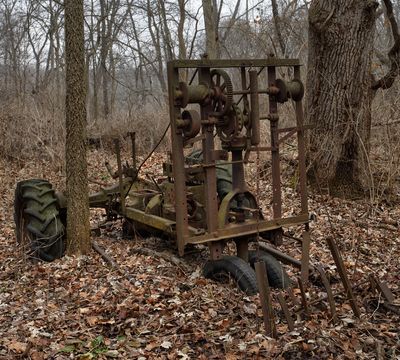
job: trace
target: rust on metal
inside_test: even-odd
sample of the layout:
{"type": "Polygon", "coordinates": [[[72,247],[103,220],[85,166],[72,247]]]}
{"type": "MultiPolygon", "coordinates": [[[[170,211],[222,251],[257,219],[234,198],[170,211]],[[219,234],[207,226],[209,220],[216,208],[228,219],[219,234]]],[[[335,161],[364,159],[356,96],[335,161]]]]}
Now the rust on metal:
{"type": "Polygon", "coordinates": [[[303,309],[306,315],[309,315],[309,311],[307,299],[306,295],[306,291],[303,284],[300,277],[299,279],[298,277],[298,285],[300,290],[301,300],[303,308],[303,309]]]}
{"type": "Polygon", "coordinates": [[[320,275],[321,279],[322,282],[326,290],[329,305],[333,322],[336,323],[337,321],[336,307],[331,287],[328,279],[324,270],[321,265],[316,265],[316,268],[320,275]]]}
{"type": "Polygon", "coordinates": [[[301,269],[301,279],[302,283],[306,286],[308,285],[309,271],[309,266],[310,268],[309,262],[310,242],[310,238],[309,227],[307,223],[305,226],[305,230],[303,231],[302,240],[302,248],[301,269]]]}
{"type": "Polygon", "coordinates": [[[262,309],[264,324],[267,336],[275,338],[277,337],[275,325],[273,310],[272,306],[271,295],[267,274],[265,263],[262,261],[257,261],[255,264],[255,268],[256,272],[259,291],[260,300],[262,309]]]}
{"type": "Polygon", "coordinates": [[[328,237],[326,240],[331,252],[341,279],[347,295],[349,301],[352,309],[355,316],[359,318],[361,315],[360,310],[357,303],[349,280],[347,274],[345,266],[339,250],[336,243],[332,237],[328,237]]]}
{"type": "Polygon", "coordinates": [[[288,325],[289,330],[292,331],[294,330],[294,324],[293,319],[289,310],[285,299],[281,293],[280,292],[277,296],[278,302],[279,302],[283,312],[288,325]]]}
{"type": "Polygon", "coordinates": [[[369,280],[373,288],[376,288],[383,296],[388,303],[391,304],[395,301],[395,298],[393,294],[389,288],[386,283],[379,281],[379,280],[375,275],[371,274],[369,276],[369,280]]]}

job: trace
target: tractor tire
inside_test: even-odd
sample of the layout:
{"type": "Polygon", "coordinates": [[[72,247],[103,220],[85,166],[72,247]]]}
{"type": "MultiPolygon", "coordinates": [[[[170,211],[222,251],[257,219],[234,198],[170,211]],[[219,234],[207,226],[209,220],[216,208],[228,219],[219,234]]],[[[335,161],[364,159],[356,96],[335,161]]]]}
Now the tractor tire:
{"type": "Polygon", "coordinates": [[[256,251],[251,250],[249,253],[249,262],[252,268],[255,268],[255,263],[258,259],[264,262],[266,265],[267,274],[268,278],[268,282],[271,287],[283,289],[287,288],[291,284],[291,280],[279,261],[272,255],[262,251],[261,250],[259,258],[256,251]]]}
{"type": "Polygon", "coordinates": [[[258,293],[257,281],[255,271],[242,259],[236,256],[225,256],[218,260],[209,260],[205,265],[203,272],[204,276],[219,281],[231,278],[236,282],[239,288],[249,295],[253,295],[258,293]]]}
{"type": "Polygon", "coordinates": [[[16,234],[17,242],[22,246],[25,253],[32,259],[38,259],[49,262],[54,260],[63,256],[65,251],[65,244],[64,237],[65,229],[60,217],[57,199],[51,185],[48,181],[40,179],[30,179],[18,183],[15,191],[14,208],[14,219],[16,227],[16,234]]]}

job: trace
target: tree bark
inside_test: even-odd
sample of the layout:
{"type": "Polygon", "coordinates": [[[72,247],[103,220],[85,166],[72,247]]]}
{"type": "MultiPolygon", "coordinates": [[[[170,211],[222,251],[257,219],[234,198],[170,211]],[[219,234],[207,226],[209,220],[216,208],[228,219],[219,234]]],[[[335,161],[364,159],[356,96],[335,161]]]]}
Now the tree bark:
{"type": "Polygon", "coordinates": [[[210,0],[202,0],[204,18],[206,38],[206,53],[209,59],[219,59],[218,36],[218,29],[217,18],[216,13],[217,15],[217,10],[215,6],[214,1],[210,0]]]}
{"type": "Polygon", "coordinates": [[[314,126],[310,138],[310,167],[309,176],[320,183],[324,181],[334,193],[365,189],[370,183],[371,177],[368,160],[371,120],[371,103],[373,94],[371,88],[371,58],[373,47],[377,2],[370,0],[313,0],[309,10],[309,48],[307,86],[307,112],[308,122],[314,126]]]}
{"type": "Polygon", "coordinates": [[[90,241],[89,207],[87,176],[86,149],[86,85],[84,46],[84,25],[83,0],[65,0],[65,39],[66,73],[66,170],[67,176],[66,180],[67,200],[67,250],[68,254],[79,253],[84,254],[88,252],[91,246],[90,241]]]}

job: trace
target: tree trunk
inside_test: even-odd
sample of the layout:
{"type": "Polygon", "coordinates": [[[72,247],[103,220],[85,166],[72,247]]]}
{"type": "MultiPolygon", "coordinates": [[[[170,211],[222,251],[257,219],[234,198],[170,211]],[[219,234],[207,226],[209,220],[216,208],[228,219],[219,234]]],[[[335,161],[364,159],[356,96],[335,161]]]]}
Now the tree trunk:
{"type": "Polygon", "coordinates": [[[67,250],[68,254],[77,253],[86,254],[90,249],[89,205],[87,179],[86,146],[86,110],[85,106],[86,92],[84,45],[84,27],[83,0],[66,0],[65,5],[65,39],[66,73],[66,170],[67,176],[66,180],[67,200],[67,250]]]}
{"type": "Polygon", "coordinates": [[[218,29],[217,18],[216,13],[217,15],[217,9],[214,5],[214,2],[211,0],[202,0],[204,18],[206,38],[206,53],[209,59],[215,59],[219,58],[218,37],[218,29]]]}
{"type": "Polygon", "coordinates": [[[309,47],[307,89],[307,112],[308,122],[314,126],[311,132],[310,143],[310,177],[320,184],[328,185],[330,190],[336,193],[350,192],[364,189],[370,185],[371,175],[368,164],[368,157],[370,137],[372,92],[371,87],[371,64],[377,3],[371,0],[313,0],[309,12],[309,47]]]}

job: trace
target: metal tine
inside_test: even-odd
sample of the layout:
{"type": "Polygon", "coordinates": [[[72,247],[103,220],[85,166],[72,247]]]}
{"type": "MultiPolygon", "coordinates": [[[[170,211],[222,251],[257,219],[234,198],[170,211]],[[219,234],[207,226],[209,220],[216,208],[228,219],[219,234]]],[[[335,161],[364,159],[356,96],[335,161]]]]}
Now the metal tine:
{"type": "Polygon", "coordinates": [[[286,301],[284,297],[281,293],[278,293],[277,297],[278,301],[279,302],[285,317],[288,325],[289,330],[292,331],[294,330],[294,324],[293,319],[287,305],[286,301]]]}
{"type": "Polygon", "coordinates": [[[303,306],[305,314],[308,316],[309,314],[309,310],[307,301],[306,296],[304,285],[300,278],[298,278],[298,283],[300,291],[301,297],[302,306],[303,306]]]}
{"type": "Polygon", "coordinates": [[[315,266],[320,275],[321,279],[322,282],[326,290],[328,302],[330,307],[331,314],[333,323],[336,323],[338,319],[337,316],[335,303],[333,293],[328,279],[324,270],[320,264],[319,264],[315,266]]]}
{"type": "Polygon", "coordinates": [[[375,275],[371,274],[370,276],[369,274],[369,280],[373,288],[376,288],[383,296],[388,303],[391,304],[395,301],[395,298],[393,294],[389,288],[386,283],[379,281],[377,277],[375,275]]]}
{"type": "Polygon", "coordinates": [[[271,293],[268,281],[267,273],[265,263],[262,261],[258,261],[255,263],[255,267],[258,285],[259,291],[260,300],[262,308],[264,324],[267,336],[275,338],[277,337],[271,298],[271,293]]]}
{"type": "Polygon", "coordinates": [[[338,247],[332,236],[326,239],[327,242],[333,257],[339,274],[341,278],[342,282],[347,294],[348,299],[352,308],[353,312],[356,317],[360,318],[361,313],[355,298],[348,278],[345,266],[338,247]]]}

